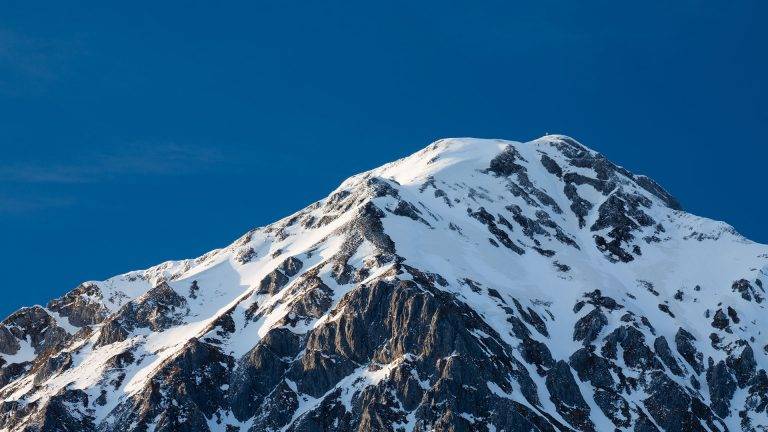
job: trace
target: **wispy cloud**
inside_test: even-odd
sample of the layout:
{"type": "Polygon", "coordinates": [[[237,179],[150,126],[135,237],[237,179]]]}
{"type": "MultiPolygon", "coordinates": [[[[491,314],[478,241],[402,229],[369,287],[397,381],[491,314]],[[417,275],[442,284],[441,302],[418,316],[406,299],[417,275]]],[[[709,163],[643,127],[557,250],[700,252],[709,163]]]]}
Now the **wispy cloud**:
{"type": "Polygon", "coordinates": [[[12,162],[0,165],[0,181],[22,183],[88,183],[114,180],[124,177],[147,176],[165,176],[184,175],[221,168],[232,163],[227,161],[219,150],[195,146],[185,146],[173,143],[160,143],[144,142],[125,145],[97,153],[80,155],[67,163],[33,160],[12,162]]]}
{"type": "Polygon", "coordinates": [[[25,93],[29,91],[38,91],[44,89],[68,73],[72,60],[84,52],[80,43],[73,40],[58,40],[36,37],[5,28],[0,28],[0,93],[13,96],[25,93]]]}
{"type": "Polygon", "coordinates": [[[0,215],[15,215],[44,210],[69,206],[73,203],[73,199],[66,197],[55,197],[33,196],[28,195],[20,196],[16,196],[0,195],[0,215]]]}

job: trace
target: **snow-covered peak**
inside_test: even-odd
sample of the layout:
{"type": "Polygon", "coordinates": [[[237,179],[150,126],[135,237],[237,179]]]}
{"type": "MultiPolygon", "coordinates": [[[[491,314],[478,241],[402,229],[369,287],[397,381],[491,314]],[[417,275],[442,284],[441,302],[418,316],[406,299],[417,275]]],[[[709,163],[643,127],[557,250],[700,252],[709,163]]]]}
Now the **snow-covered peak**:
{"type": "Polygon", "coordinates": [[[566,135],[548,135],[529,142],[466,138],[441,139],[410,156],[349,178],[325,198],[268,226],[253,229],[229,245],[194,259],[168,262],[101,281],[87,282],[44,307],[21,309],[0,325],[0,430],[53,430],[63,424],[70,430],[350,430],[358,424],[364,430],[567,430],[680,430],[757,430],[766,425],[768,344],[764,318],[768,262],[768,247],[743,239],[728,225],[683,212],[677,200],[650,178],[632,173],[566,135]]]}

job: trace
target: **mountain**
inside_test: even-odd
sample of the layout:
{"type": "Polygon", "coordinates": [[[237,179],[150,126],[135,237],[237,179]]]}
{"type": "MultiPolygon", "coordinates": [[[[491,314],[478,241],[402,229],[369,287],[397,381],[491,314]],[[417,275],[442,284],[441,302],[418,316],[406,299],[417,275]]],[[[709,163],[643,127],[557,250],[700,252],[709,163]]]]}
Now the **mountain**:
{"type": "Polygon", "coordinates": [[[87,282],[44,306],[22,308],[0,324],[0,431],[593,431],[768,431],[768,335],[765,286],[768,282],[768,247],[745,239],[726,224],[688,214],[672,196],[650,178],[629,172],[567,136],[549,135],[527,143],[462,138],[441,140],[406,158],[349,178],[327,197],[276,223],[252,230],[228,246],[195,259],[172,261],[98,282],[87,282]]]}

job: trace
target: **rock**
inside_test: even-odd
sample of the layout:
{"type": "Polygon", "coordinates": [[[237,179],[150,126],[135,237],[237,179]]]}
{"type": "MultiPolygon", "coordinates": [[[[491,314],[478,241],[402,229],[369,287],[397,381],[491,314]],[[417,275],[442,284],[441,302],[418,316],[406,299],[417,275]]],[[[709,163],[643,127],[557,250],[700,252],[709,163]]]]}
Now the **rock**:
{"type": "Polygon", "coordinates": [[[288,277],[292,277],[299,273],[303,266],[303,262],[297,258],[292,256],[287,258],[282,262],[278,268],[280,270],[288,277]]]}
{"type": "Polygon", "coordinates": [[[655,422],[665,431],[699,431],[703,432],[707,430],[702,425],[702,421],[710,426],[710,430],[715,429],[715,418],[705,404],[696,398],[689,395],[682,387],[660,372],[653,372],[647,390],[650,396],[644,400],[645,407],[655,422]]]}
{"type": "Polygon", "coordinates": [[[581,341],[585,346],[591,344],[597,337],[604,327],[609,322],[600,309],[596,308],[578,320],[574,326],[573,341],[581,341]]]}
{"type": "Polygon", "coordinates": [[[729,413],[730,402],[735,392],[737,384],[727,367],[725,362],[721,361],[714,365],[710,365],[707,371],[706,377],[712,404],[712,410],[721,417],[727,417],[729,413]]]}
{"type": "Polygon", "coordinates": [[[654,349],[656,353],[661,359],[668,369],[674,374],[678,376],[684,376],[684,372],[679,365],[674,357],[665,337],[664,336],[660,336],[655,339],[654,344],[654,349]]]}
{"type": "Polygon", "coordinates": [[[18,341],[10,331],[4,325],[0,325],[0,353],[13,355],[21,348],[18,341]]]}
{"type": "Polygon", "coordinates": [[[722,310],[723,309],[719,309],[715,314],[711,325],[716,328],[722,330],[727,329],[730,323],[728,318],[722,310]]]}
{"type": "Polygon", "coordinates": [[[556,364],[549,372],[546,379],[546,386],[550,394],[550,398],[555,405],[559,413],[573,426],[584,431],[590,431],[594,430],[594,426],[589,418],[590,410],[581,393],[578,386],[571,373],[569,365],[564,361],[560,360],[556,364]]]}
{"type": "Polygon", "coordinates": [[[696,340],[690,333],[680,327],[675,336],[675,343],[678,352],[694,370],[698,374],[702,373],[704,369],[702,362],[703,356],[696,348],[694,344],[696,340]]]}
{"type": "Polygon", "coordinates": [[[226,392],[222,384],[230,381],[230,372],[234,365],[234,360],[220,352],[218,348],[197,339],[192,339],[184,345],[179,355],[162,364],[162,366],[141,391],[124,400],[112,411],[113,421],[105,430],[112,432],[117,432],[129,426],[137,430],[144,430],[154,423],[154,430],[163,432],[208,430],[207,419],[212,417],[221,406],[227,407],[226,392]]]}
{"type": "Polygon", "coordinates": [[[524,253],[523,249],[514,243],[506,232],[498,227],[495,222],[495,218],[482,207],[476,212],[472,212],[469,208],[468,211],[469,215],[478,220],[487,226],[489,232],[503,245],[514,252],[520,255],[524,253]]]}
{"type": "Polygon", "coordinates": [[[97,347],[125,340],[128,334],[138,328],[148,328],[153,331],[161,331],[181,323],[184,316],[189,312],[186,298],[177,294],[166,282],[162,282],[142,296],[135,300],[127,303],[115,314],[106,321],[102,327],[96,343],[97,347]]]}
{"type": "Polygon", "coordinates": [[[233,414],[241,421],[245,421],[253,417],[257,412],[261,404],[268,395],[282,380],[284,374],[300,349],[298,336],[284,328],[278,328],[267,333],[260,343],[239,360],[230,380],[230,390],[227,395],[233,414]]]}
{"type": "Polygon", "coordinates": [[[745,279],[741,279],[736,281],[732,284],[732,292],[738,292],[744,300],[751,301],[754,299],[756,303],[762,303],[763,299],[762,295],[757,291],[755,289],[749,281],[745,279]]]}
{"type": "Polygon", "coordinates": [[[735,376],[739,387],[744,388],[751,379],[755,376],[757,363],[756,362],[752,348],[746,341],[740,340],[738,343],[739,347],[729,354],[726,360],[726,363],[735,376]]]}
{"type": "Polygon", "coordinates": [[[615,426],[624,428],[632,426],[632,416],[630,412],[630,407],[627,401],[621,395],[614,391],[600,388],[596,390],[594,394],[594,398],[595,402],[601,410],[612,422],[615,426]]]}
{"type": "Polygon", "coordinates": [[[761,369],[756,375],[755,377],[750,380],[748,390],[748,396],[745,403],[745,408],[753,411],[757,413],[761,413],[768,414],[768,375],[765,370],[761,369]]]}
{"type": "Polygon", "coordinates": [[[624,325],[616,329],[604,338],[605,343],[602,349],[603,356],[610,358],[616,358],[617,347],[620,346],[623,350],[623,359],[625,364],[630,367],[641,370],[654,369],[662,369],[661,363],[655,356],[652,350],[644,344],[645,339],[643,333],[638,330],[634,327],[624,325]]]}
{"type": "Polygon", "coordinates": [[[99,323],[105,319],[108,313],[107,309],[102,305],[102,295],[101,291],[97,285],[92,283],[84,283],[58,299],[49,302],[48,309],[57,312],[62,316],[67,317],[70,324],[77,327],[82,327],[99,323]]]}
{"type": "Polygon", "coordinates": [[[515,162],[519,160],[524,160],[517,150],[511,146],[507,146],[504,150],[491,160],[488,171],[500,176],[508,176],[514,173],[521,172],[526,169],[522,166],[515,162]]]}
{"type": "Polygon", "coordinates": [[[11,315],[0,324],[0,328],[4,328],[8,331],[0,331],[1,337],[5,340],[3,349],[8,350],[7,354],[16,353],[19,348],[18,340],[27,340],[37,354],[60,347],[70,341],[71,337],[64,329],[58,326],[55,319],[41,307],[35,306],[21,309],[11,315]],[[11,340],[8,336],[9,332],[16,341],[11,340]]]}
{"type": "Polygon", "coordinates": [[[606,309],[610,311],[618,310],[624,308],[616,300],[612,298],[607,296],[603,296],[600,290],[598,289],[584,295],[589,299],[589,302],[597,307],[601,307],[606,309]]]}
{"type": "Polygon", "coordinates": [[[251,247],[246,247],[239,249],[235,256],[235,260],[241,264],[245,264],[253,260],[256,256],[255,250],[251,247]]]}
{"type": "Polygon", "coordinates": [[[70,368],[72,364],[72,355],[68,352],[64,351],[48,358],[40,365],[34,378],[34,384],[39,385],[46,381],[47,379],[64,371],[70,368]]]}
{"type": "Polygon", "coordinates": [[[273,295],[279,292],[288,283],[289,279],[284,273],[276,269],[268,274],[259,284],[258,293],[261,294],[268,294],[273,295]]]}
{"type": "Polygon", "coordinates": [[[589,380],[593,386],[597,388],[612,389],[615,383],[610,371],[610,365],[609,361],[595,354],[590,348],[585,347],[576,351],[570,358],[570,364],[577,373],[580,380],[585,381],[589,380]]]}
{"type": "Polygon", "coordinates": [[[551,158],[545,154],[542,154],[541,159],[541,163],[549,173],[556,175],[559,178],[561,178],[563,174],[562,168],[551,158]]]}

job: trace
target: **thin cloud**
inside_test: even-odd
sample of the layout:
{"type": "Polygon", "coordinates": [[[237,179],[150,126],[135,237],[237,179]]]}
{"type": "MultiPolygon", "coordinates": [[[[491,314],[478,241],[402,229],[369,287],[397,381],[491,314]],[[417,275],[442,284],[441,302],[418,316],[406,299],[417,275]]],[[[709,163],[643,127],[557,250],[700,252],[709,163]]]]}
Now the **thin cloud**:
{"type": "Polygon", "coordinates": [[[11,96],[17,96],[30,91],[34,92],[45,89],[52,83],[68,74],[72,61],[83,53],[82,44],[73,40],[58,40],[35,37],[5,28],[0,28],[0,93],[11,96]]]}
{"type": "Polygon", "coordinates": [[[221,153],[215,149],[193,146],[185,146],[172,143],[133,143],[105,152],[81,156],[68,163],[29,161],[10,163],[0,166],[0,181],[23,183],[88,183],[114,180],[125,177],[146,176],[166,176],[185,175],[213,170],[233,165],[225,159],[221,153]]]}
{"type": "Polygon", "coordinates": [[[72,199],[65,197],[50,197],[20,196],[22,197],[0,195],[0,215],[15,215],[69,206],[73,203],[72,199]]]}

